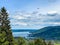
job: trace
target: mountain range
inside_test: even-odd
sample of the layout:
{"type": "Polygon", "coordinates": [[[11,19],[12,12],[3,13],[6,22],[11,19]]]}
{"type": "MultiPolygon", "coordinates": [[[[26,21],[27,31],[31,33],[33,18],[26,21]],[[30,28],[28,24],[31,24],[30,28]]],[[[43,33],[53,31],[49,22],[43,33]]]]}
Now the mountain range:
{"type": "Polygon", "coordinates": [[[45,27],[36,31],[37,32],[33,32],[29,35],[30,37],[41,38],[49,40],[60,40],[60,26],[47,26],[49,27],[45,27]]]}

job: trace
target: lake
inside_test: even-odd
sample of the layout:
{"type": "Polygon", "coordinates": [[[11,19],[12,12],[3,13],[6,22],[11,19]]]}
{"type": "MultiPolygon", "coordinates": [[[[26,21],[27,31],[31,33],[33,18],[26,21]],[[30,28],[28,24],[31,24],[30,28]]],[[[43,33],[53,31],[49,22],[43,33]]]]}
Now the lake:
{"type": "Polygon", "coordinates": [[[38,30],[36,29],[12,29],[12,33],[14,37],[23,37],[27,38],[30,33],[31,35],[31,32],[34,32],[38,30]]]}

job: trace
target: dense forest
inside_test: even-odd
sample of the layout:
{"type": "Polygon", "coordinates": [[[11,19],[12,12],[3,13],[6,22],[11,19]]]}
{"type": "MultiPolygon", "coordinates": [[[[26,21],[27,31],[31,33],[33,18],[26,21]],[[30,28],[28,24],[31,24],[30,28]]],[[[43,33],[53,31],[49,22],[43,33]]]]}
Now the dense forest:
{"type": "Polygon", "coordinates": [[[47,41],[43,39],[39,38],[31,40],[32,39],[26,39],[22,37],[14,38],[12,34],[12,31],[10,30],[12,30],[10,26],[10,22],[7,11],[3,6],[0,11],[0,45],[53,45],[55,44],[50,41],[47,41]]]}

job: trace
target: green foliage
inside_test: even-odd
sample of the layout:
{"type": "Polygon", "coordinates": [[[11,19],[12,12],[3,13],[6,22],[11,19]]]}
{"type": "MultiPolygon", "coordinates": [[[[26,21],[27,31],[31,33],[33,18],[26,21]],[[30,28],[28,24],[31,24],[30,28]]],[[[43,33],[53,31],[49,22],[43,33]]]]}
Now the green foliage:
{"type": "Polygon", "coordinates": [[[9,45],[9,41],[5,41],[2,45],[9,45]]]}
{"type": "Polygon", "coordinates": [[[0,44],[3,45],[14,45],[13,42],[13,38],[10,26],[10,22],[8,16],[8,14],[5,8],[3,7],[2,6],[0,13],[0,44]]]}
{"type": "Polygon", "coordinates": [[[27,45],[34,45],[34,41],[29,41],[29,44],[27,45]]]}
{"type": "Polygon", "coordinates": [[[0,34],[0,42],[4,42],[6,38],[6,36],[5,38],[6,34],[7,33],[3,32],[1,33],[0,34]]]}
{"type": "Polygon", "coordinates": [[[49,40],[48,45],[55,45],[53,44],[52,44],[51,40],[50,42],[49,40]]]}
{"type": "Polygon", "coordinates": [[[47,45],[48,44],[44,41],[46,40],[43,40],[43,45],[47,45]]]}
{"type": "Polygon", "coordinates": [[[26,45],[26,40],[24,38],[20,37],[19,39],[18,37],[18,45],[26,45]]]}
{"type": "Polygon", "coordinates": [[[43,45],[43,40],[39,39],[36,39],[35,41],[35,45],[43,45]]]}

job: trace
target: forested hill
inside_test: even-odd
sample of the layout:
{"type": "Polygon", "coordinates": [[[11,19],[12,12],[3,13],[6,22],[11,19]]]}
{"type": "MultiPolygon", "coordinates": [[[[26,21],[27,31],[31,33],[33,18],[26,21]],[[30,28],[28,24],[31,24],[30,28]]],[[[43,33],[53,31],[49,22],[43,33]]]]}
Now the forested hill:
{"type": "Polygon", "coordinates": [[[48,26],[50,27],[45,27],[41,29],[37,30],[39,31],[34,32],[29,36],[33,37],[38,37],[46,39],[51,39],[56,40],[60,40],[60,26],[48,26]]]}

